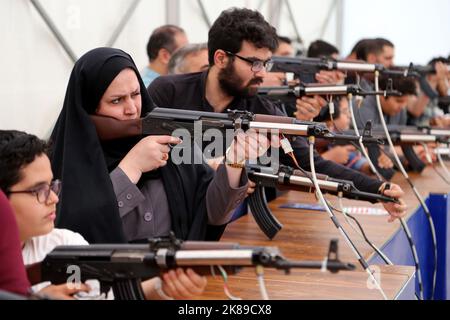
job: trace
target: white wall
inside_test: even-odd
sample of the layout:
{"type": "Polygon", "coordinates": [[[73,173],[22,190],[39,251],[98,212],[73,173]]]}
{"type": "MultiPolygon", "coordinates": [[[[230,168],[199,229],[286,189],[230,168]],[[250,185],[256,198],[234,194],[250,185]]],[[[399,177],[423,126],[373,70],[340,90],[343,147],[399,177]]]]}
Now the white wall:
{"type": "Polygon", "coordinates": [[[411,62],[425,64],[434,57],[441,55],[447,57],[450,53],[450,1],[446,0],[352,0],[344,0],[344,28],[343,33],[344,41],[343,50],[346,54],[359,39],[377,36],[388,38],[396,45],[396,64],[407,64],[411,62]]]}
{"type": "MultiPolygon", "coordinates": [[[[3,48],[0,61],[0,128],[24,130],[44,138],[48,136],[58,115],[64,99],[65,89],[73,65],[32,5],[28,0],[0,0],[0,37],[3,48]]],[[[437,54],[450,54],[450,22],[450,0],[390,0],[345,0],[344,53],[362,36],[386,36],[397,44],[399,62],[416,61],[422,63],[437,54]],[[399,14],[407,9],[408,16],[399,14]],[[370,13],[360,13],[371,7],[370,13]],[[382,19],[376,14],[383,12],[382,19]]],[[[93,48],[105,45],[132,0],[39,0],[78,56],[93,48]]],[[[115,45],[131,54],[140,68],[147,64],[146,43],[153,28],[166,23],[165,0],[142,0],[136,11],[118,39],[115,45]]],[[[296,24],[306,44],[319,38],[330,6],[334,0],[290,0],[296,19],[296,24]]],[[[181,0],[180,23],[193,43],[207,41],[207,28],[201,17],[196,0],[181,0]]],[[[256,8],[261,0],[204,0],[205,7],[213,22],[221,11],[232,6],[256,8]]],[[[335,44],[338,38],[337,17],[333,12],[322,37],[335,44]]],[[[294,37],[294,32],[285,7],[281,12],[279,34],[294,37]]],[[[261,12],[267,16],[269,6],[265,4],[261,12]]]]}
{"type": "MultiPolygon", "coordinates": [[[[2,57],[0,61],[1,78],[0,83],[0,128],[25,130],[43,137],[48,136],[62,106],[67,82],[73,65],[30,2],[26,0],[0,0],[0,38],[2,42],[2,57]]],[[[128,7],[130,1],[118,0],[113,1],[109,0],[40,0],[42,5],[51,17],[78,57],[90,49],[105,45],[117,24],[122,12],[128,7]]],[[[143,1],[117,41],[115,46],[129,51],[142,66],[146,58],[145,48],[148,36],[155,27],[165,23],[165,8],[162,1],[143,1]]]]}

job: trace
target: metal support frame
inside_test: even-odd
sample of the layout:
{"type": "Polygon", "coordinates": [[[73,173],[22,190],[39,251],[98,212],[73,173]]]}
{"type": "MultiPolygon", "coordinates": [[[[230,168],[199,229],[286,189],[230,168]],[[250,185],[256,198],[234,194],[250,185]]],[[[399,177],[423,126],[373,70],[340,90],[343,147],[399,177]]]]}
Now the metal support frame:
{"type": "Polygon", "coordinates": [[[38,0],[30,0],[31,3],[35,8],[46,24],[66,53],[72,61],[74,63],[76,62],[78,58],[70,46],[54,23],[53,21],[38,0]]]}
{"type": "Polygon", "coordinates": [[[328,10],[327,14],[321,29],[319,36],[319,38],[323,38],[327,29],[332,16],[335,11],[339,9],[339,4],[341,0],[334,0],[330,6],[328,10]]]}
{"type": "Polygon", "coordinates": [[[212,25],[212,23],[209,17],[203,2],[202,0],[197,0],[198,5],[201,11],[202,17],[208,29],[210,29],[212,25]]]}
{"type": "Polygon", "coordinates": [[[281,16],[281,12],[283,4],[283,0],[267,0],[269,1],[268,22],[277,29],[279,29],[281,16]]]}
{"type": "MultiPolygon", "coordinates": [[[[258,6],[258,10],[262,10],[265,3],[269,4],[268,10],[269,10],[268,20],[274,27],[279,28],[283,6],[285,6],[292,26],[298,43],[302,44],[303,40],[300,33],[291,4],[290,0],[260,0],[258,6]]],[[[75,63],[78,58],[74,51],[59,30],[39,1],[40,0],[30,0],[30,1],[73,63],[75,63]]],[[[343,32],[344,0],[334,0],[330,7],[321,29],[320,35],[321,39],[325,33],[334,10],[336,10],[336,45],[342,49],[343,37],[343,32]]],[[[123,30],[138,6],[142,0],[133,0],[129,7],[121,19],[118,25],[113,32],[106,45],[110,47],[114,45],[123,30]]],[[[180,25],[180,0],[166,0],[166,23],[180,25]]],[[[198,5],[203,19],[208,29],[213,25],[202,0],[197,0],[198,5]]]]}
{"type": "MultiPolygon", "coordinates": [[[[59,30],[44,8],[38,0],[30,0],[31,3],[35,8],[38,13],[44,21],[50,30],[71,60],[74,64],[78,59],[78,58],[74,51],[59,30]]],[[[132,15],[135,11],[141,0],[133,0],[129,7],[123,16],[117,27],[116,27],[106,45],[109,47],[112,47],[117,39],[120,35],[132,15]]]]}
{"type": "Polygon", "coordinates": [[[344,6],[344,0],[338,0],[337,6],[336,9],[336,45],[341,51],[341,53],[343,48],[344,26],[344,11],[345,13],[344,6]]]}
{"type": "Polygon", "coordinates": [[[120,35],[129,20],[135,11],[141,0],[134,0],[130,5],[129,7],[123,16],[120,22],[114,31],[109,40],[107,43],[107,47],[112,47],[120,35]]]}
{"type": "Polygon", "coordinates": [[[290,19],[290,20],[296,36],[296,40],[299,44],[303,44],[303,40],[300,34],[293,11],[291,4],[289,0],[285,0],[284,2],[286,6],[290,19]]]}
{"type": "Polygon", "coordinates": [[[180,26],[180,0],[166,0],[166,23],[168,24],[180,26]]]}

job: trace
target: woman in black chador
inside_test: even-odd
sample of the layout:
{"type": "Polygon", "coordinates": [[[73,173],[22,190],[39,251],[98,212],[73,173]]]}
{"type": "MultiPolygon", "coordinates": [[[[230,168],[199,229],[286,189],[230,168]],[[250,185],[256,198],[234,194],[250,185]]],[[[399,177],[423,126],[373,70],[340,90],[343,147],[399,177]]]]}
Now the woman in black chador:
{"type": "MultiPolygon", "coordinates": [[[[77,62],[70,77],[63,108],[51,137],[53,147],[52,164],[55,177],[64,181],[58,209],[57,227],[69,229],[80,233],[91,243],[119,243],[169,235],[172,230],[176,237],[185,240],[217,240],[230,220],[234,209],[245,198],[248,182],[245,170],[236,165],[249,157],[247,153],[241,161],[226,160],[215,172],[208,166],[189,164],[176,165],[171,161],[169,144],[181,143],[178,138],[167,136],[152,136],[123,139],[105,142],[100,141],[90,115],[106,116],[122,120],[138,119],[154,108],[131,56],[120,50],[108,48],[98,48],[87,53],[77,62]]],[[[247,147],[259,155],[267,150],[269,144],[260,136],[240,133],[231,148],[234,157],[247,147]]]]}

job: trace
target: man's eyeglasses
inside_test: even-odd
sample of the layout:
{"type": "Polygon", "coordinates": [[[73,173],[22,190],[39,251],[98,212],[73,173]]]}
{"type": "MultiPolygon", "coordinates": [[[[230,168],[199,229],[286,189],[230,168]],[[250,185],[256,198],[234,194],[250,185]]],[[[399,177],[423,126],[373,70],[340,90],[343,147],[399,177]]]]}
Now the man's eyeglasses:
{"type": "Polygon", "coordinates": [[[257,59],[252,59],[246,58],[228,51],[223,51],[228,55],[233,56],[238,58],[251,64],[251,68],[252,72],[259,72],[264,68],[265,68],[267,72],[270,72],[274,64],[273,60],[271,59],[264,61],[257,59]]]}
{"type": "Polygon", "coordinates": [[[48,202],[48,200],[50,196],[51,191],[52,191],[58,196],[59,196],[61,189],[61,181],[59,180],[53,180],[50,185],[46,184],[44,184],[33,189],[21,191],[10,191],[6,193],[11,194],[31,194],[36,196],[39,203],[43,204],[48,202]]]}

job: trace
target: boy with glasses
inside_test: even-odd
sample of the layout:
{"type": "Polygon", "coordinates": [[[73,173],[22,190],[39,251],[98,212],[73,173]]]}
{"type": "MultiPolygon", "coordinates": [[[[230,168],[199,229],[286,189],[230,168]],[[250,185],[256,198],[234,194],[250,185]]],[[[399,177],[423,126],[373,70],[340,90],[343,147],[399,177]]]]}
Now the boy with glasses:
{"type": "MultiPolygon", "coordinates": [[[[48,145],[43,141],[32,135],[17,131],[0,131],[0,187],[8,198],[16,217],[22,249],[22,254],[25,265],[31,265],[43,261],[46,255],[58,246],[83,245],[89,244],[80,234],[64,229],[54,229],[54,223],[56,216],[56,205],[59,200],[58,196],[61,190],[61,181],[54,180],[48,155],[48,145]]],[[[172,270],[163,276],[164,282],[159,277],[142,282],[143,291],[147,299],[188,299],[201,294],[206,286],[206,278],[201,277],[190,270],[177,269],[176,271],[172,270]]],[[[77,286],[67,286],[66,284],[55,286],[48,283],[43,283],[33,287],[33,291],[50,296],[57,299],[72,299],[77,293],[90,291],[90,287],[85,284],[77,286]]],[[[90,298],[99,298],[91,294],[90,298]]]]}

